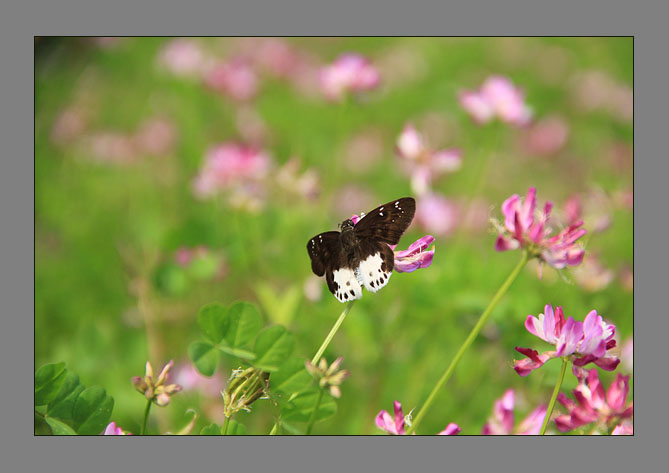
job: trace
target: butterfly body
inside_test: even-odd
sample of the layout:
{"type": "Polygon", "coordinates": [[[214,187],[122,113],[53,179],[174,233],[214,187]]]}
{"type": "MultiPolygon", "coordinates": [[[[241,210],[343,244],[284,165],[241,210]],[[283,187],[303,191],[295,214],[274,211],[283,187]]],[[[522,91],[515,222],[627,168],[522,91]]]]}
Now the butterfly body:
{"type": "Polygon", "coordinates": [[[341,302],[362,298],[362,287],[372,292],[376,292],[387,284],[394,268],[394,254],[388,245],[397,245],[401,236],[411,223],[415,212],[415,202],[413,198],[407,197],[377,207],[355,224],[349,218],[340,224],[341,232],[332,231],[319,234],[312,238],[306,245],[312,264],[312,271],[319,276],[325,275],[329,290],[341,302]]]}

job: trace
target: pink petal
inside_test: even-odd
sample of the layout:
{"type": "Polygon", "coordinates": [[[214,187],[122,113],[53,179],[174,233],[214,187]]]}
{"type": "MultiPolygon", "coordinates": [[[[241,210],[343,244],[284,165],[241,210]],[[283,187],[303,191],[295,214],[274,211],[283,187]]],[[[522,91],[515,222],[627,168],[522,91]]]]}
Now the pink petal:
{"type": "Polygon", "coordinates": [[[618,374],[615,381],[610,385],[606,396],[607,400],[607,403],[614,412],[619,412],[623,410],[628,393],[629,387],[628,383],[629,379],[629,376],[623,376],[618,374]]]}
{"type": "Polygon", "coordinates": [[[449,423],[445,429],[437,434],[438,435],[457,435],[461,430],[461,429],[457,424],[453,423],[449,423]]]}
{"type": "Polygon", "coordinates": [[[402,132],[399,136],[396,144],[398,153],[401,157],[412,160],[417,159],[426,149],[422,138],[413,125],[409,123],[410,124],[406,124],[402,132]]]}
{"type": "Polygon", "coordinates": [[[405,433],[404,428],[404,416],[401,405],[399,401],[394,401],[395,426],[397,434],[402,435],[405,433]]]}
{"type": "Polygon", "coordinates": [[[391,434],[397,435],[398,433],[396,429],[392,418],[386,410],[382,410],[376,417],[375,422],[380,429],[385,431],[391,434]]]}
{"type": "Polygon", "coordinates": [[[486,123],[492,119],[494,112],[492,107],[480,94],[469,91],[460,92],[458,99],[461,106],[476,122],[481,124],[486,123]]]}
{"type": "Polygon", "coordinates": [[[518,428],[518,432],[522,435],[538,435],[540,431],[547,411],[547,407],[545,405],[541,405],[532,411],[522,422],[518,428]]]}
{"type": "Polygon", "coordinates": [[[460,151],[455,149],[449,149],[447,150],[441,150],[432,154],[431,161],[432,168],[436,171],[441,172],[452,172],[458,170],[461,166],[462,160],[460,151]]]}
{"type": "Polygon", "coordinates": [[[539,355],[537,351],[527,348],[515,347],[516,351],[528,357],[528,358],[521,360],[514,360],[514,370],[522,377],[529,375],[534,370],[542,366],[551,356],[546,353],[539,355]]]}
{"type": "Polygon", "coordinates": [[[496,240],[495,249],[497,251],[506,251],[515,249],[519,248],[520,245],[518,241],[512,239],[508,239],[500,235],[496,240]]]}

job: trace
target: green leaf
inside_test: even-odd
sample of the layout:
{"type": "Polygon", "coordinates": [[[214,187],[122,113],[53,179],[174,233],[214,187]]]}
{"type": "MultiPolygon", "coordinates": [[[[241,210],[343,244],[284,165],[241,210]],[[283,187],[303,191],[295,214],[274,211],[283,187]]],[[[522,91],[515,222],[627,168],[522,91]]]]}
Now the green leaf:
{"type": "Polygon", "coordinates": [[[306,389],[312,384],[313,378],[307,371],[305,367],[305,359],[293,357],[285,361],[279,368],[279,370],[272,374],[270,388],[274,391],[280,391],[289,394],[296,393],[306,389]]]}
{"type": "Polygon", "coordinates": [[[263,309],[272,322],[286,326],[290,324],[297,310],[301,297],[301,290],[299,286],[293,285],[284,291],[276,291],[271,285],[264,283],[259,283],[255,289],[263,309]]]}
{"type": "Polygon", "coordinates": [[[246,429],[244,425],[232,419],[231,418],[228,425],[227,434],[225,435],[246,435],[246,429]]]}
{"type": "Polygon", "coordinates": [[[207,342],[197,341],[190,344],[188,349],[189,357],[199,372],[206,376],[212,376],[216,369],[219,356],[215,346],[207,342]]]}
{"type": "Polygon", "coordinates": [[[67,371],[64,382],[58,394],[47,406],[47,415],[65,420],[72,420],[73,412],[74,405],[78,397],[85,388],[80,382],[78,375],[70,371],[66,370],[67,371]]]}
{"type": "Polygon", "coordinates": [[[228,311],[226,317],[228,321],[226,329],[225,338],[228,346],[232,348],[240,348],[252,340],[257,335],[260,330],[262,322],[260,313],[255,305],[245,302],[239,302],[232,305],[228,311]]]}
{"type": "Polygon", "coordinates": [[[44,418],[51,428],[54,435],[76,435],[76,432],[68,425],[60,420],[47,416],[44,418]]]}
{"type": "Polygon", "coordinates": [[[199,312],[197,318],[198,325],[206,337],[215,344],[220,343],[223,338],[227,328],[228,322],[227,317],[226,319],[227,310],[224,306],[218,303],[212,303],[202,307],[199,312]]]}
{"type": "Polygon", "coordinates": [[[65,363],[61,362],[56,364],[48,364],[43,366],[35,373],[34,396],[34,405],[38,406],[47,404],[57,396],[65,380],[66,374],[65,363]]]}
{"type": "MultiPolygon", "coordinates": [[[[304,422],[308,422],[314,410],[318,395],[318,387],[300,394],[290,401],[286,407],[282,411],[282,418],[287,421],[304,422]]],[[[323,394],[316,416],[316,421],[321,421],[330,417],[336,413],[336,401],[327,392],[323,394]]]]}
{"type": "Polygon", "coordinates": [[[221,435],[222,433],[221,427],[214,423],[209,425],[202,428],[200,432],[200,435],[221,435]]]}
{"type": "Polygon", "coordinates": [[[222,351],[233,356],[236,356],[248,360],[254,360],[256,357],[255,353],[251,352],[251,351],[238,348],[233,348],[225,346],[221,346],[220,349],[222,351]]]}
{"type": "Polygon", "coordinates": [[[79,395],[74,405],[73,414],[74,428],[79,435],[96,435],[103,431],[109,420],[113,408],[114,402],[113,398],[107,394],[105,390],[97,385],[86,389],[79,395]]]}
{"type": "Polygon", "coordinates": [[[255,366],[265,371],[276,371],[293,350],[294,344],[294,336],[281,326],[273,326],[265,329],[259,334],[256,340],[254,350],[256,354],[255,366]]]}

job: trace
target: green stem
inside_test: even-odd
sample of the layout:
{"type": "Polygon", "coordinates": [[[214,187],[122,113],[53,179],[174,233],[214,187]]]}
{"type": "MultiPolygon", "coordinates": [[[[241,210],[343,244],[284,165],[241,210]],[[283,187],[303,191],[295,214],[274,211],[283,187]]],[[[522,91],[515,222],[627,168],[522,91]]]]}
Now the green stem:
{"type": "Polygon", "coordinates": [[[144,435],[146,431],[146,427],[148,419],[150,409],[152,401],[150,398],[147,402],[144,412],[144,416],[143,421],[142,428],[140,432],[140,435],[144,435]]]}
{"type": "Polygon", "coordinates": [[[324,390],[324,389],[320,388],[319,393],[315,406],[314,410],[310,418],[308,426],[306,430],[306,435],[310,435],[312,429],[315,422],[317,413],[323,396],[324,390]]]}
{"type": "Polygon", "coordinates": [[[523,251],[521,259],[517,265],[497,291],[468,336],[443,374],[433,389],[422,407],[418,413],[411,426],[407,431],[407,435],[414,432],[422,420],[441,389],[450,378],[457,364],[476,337],[482,328],[491,313],[518,275],[528,260],[528,253],[523,251]]]}
{"type": "Polygon", "coordinates": [[[228,427],[230,418],[226,416],[224,421],[222,431],[223,429],[223,435],[227,435],[228,427]]]}
{"type": "Polygon", "coordinates": [[[271,430],[268,435],[270,436],[277,435],[278,431],[278,422],[279,421],[275,422],[271,430]]]}
{"type": "Polygon", "coordinates": [[[316,354],[313,358],[311,362],[314,366],[317,364],[324,352],[346,317],[350,310],[355,300],[353,300],[348,302],[344,310],[337,320],[334,325],[316,354]]]}
{"type": "Polygon", "coordinates": [[[563,381],[566,370],[568,363],[568,359],[563,356],[562,361],[563,361],[560,373],[547,409],[547,411],[539,435],[544,435],[550,419],[555,403],[558,394],[563,381]]]}

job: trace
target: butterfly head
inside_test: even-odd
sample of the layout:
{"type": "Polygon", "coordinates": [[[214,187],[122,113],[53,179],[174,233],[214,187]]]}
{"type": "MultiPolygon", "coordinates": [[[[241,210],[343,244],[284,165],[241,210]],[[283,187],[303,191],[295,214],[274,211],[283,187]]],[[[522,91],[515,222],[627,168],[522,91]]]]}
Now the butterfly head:
{"type": "Polygon", "coordinates": [[[341,232],[344,232],[353,230],[354,226],[354,222],[350,219],[346,219],[348,220],[345,220],[339,225],[341,232]]]}

